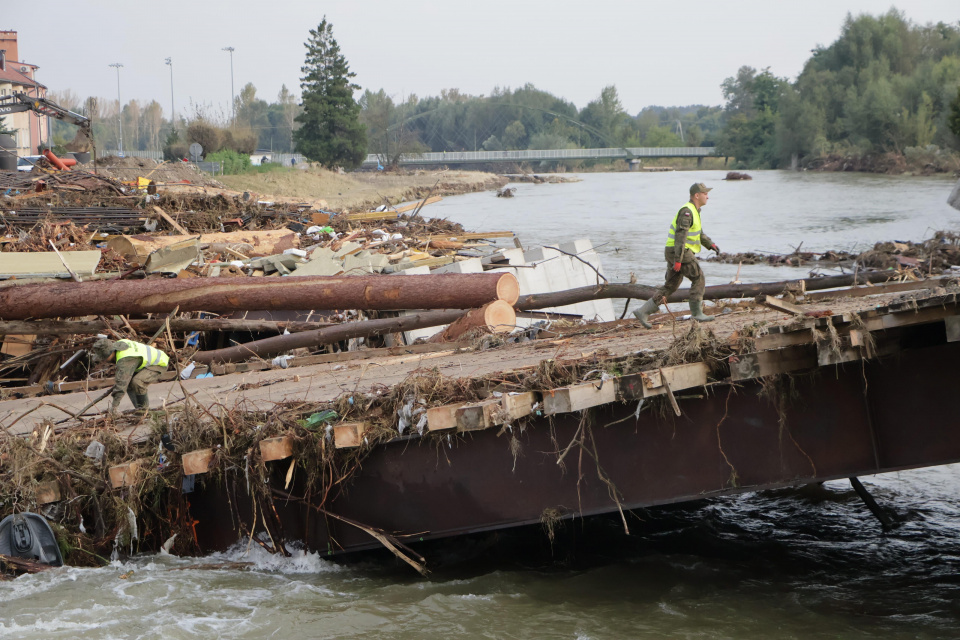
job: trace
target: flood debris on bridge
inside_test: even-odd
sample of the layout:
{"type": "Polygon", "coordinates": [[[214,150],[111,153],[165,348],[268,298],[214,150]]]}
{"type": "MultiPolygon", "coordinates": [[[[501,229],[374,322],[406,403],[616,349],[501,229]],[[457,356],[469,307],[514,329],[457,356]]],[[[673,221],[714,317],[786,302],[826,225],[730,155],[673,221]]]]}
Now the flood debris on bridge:
{"type": "Polygon", "coordinates": [[[284,396],[283,388],[348,364],[305,358],[273,377],[256,378],[261,362],[237,364],[222,379],[231,384],[214,396],[200,396],[202,381],[179,380],[175,398],[143,422],[99,416],[54,424],[59,400],[32,401],[34,409],[0,403],[0,493],[4,498],[3,512],[30,509],[52,520],[68,564],[97,564],[112,556],[166,548],[176,554],[199,554],[241,542],[289,555],[292,541],[331,554],[383,545],[423,573],[430,564],[408,545],[418,540],[541,521],[553,527],[570,518],[717,495],[960,460],[960,438],[939,417],[954,410],[932,399],[957,382],[956,367],[947,367],[960,353],[960,318],[956,281],[948,278],[813,292],[795,288],[723,306],[730,311],[710,325],[682,323],[663,313],[658,330],[645,331],[629,320],[586,325],[560,321],[548,329],[524,332],[522,341],[459,341],[430,353],[376,354],[372,361],[383,372],[396,371],[402,378],[390,386],[375,382],[284,396]],[[902,419],[915,404],[925,404],[930,419],[920,426],[902,419]],[[467,356],[473,364],[468,373],[438,364],[467,356]]]}

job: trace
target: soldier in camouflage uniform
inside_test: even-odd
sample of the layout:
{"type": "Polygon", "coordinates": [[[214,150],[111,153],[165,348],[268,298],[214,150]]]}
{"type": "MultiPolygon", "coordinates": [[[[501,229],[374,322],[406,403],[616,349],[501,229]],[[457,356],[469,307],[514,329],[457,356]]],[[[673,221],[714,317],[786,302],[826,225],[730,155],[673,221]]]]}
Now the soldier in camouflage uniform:
{"type": "Polygon", "coordinates": [[[712,321],[715,317],[703,314],[702,305],[705,286],[705,277],[695,255],[700,252],[702,247],[707,247],[719,254],[719,248],[702,230],[700,212],[708,201],[710,189],[700,182],[690,186],[690,200],[677,213],[669,231],[664,255],[667,263],[665,282],[643,306],[633,312],[645,328],[652,328],[647,316],[659,309],[659,304],[678,289],[684,277],[691,281],[689,302],[692,318],[702,322],[712,321]]]}
{"type": "Polygon", "coordinates": [[[124,395],[128,395],[138,413],[145,415],[149,407],[147,386],[157,381],[168,368],[169,358],[165,353],[147,345],[130,340],[113,341],[106,339],[99,339],[90,350],[96,358],[102,360],[116,359],[115,383],[111,394],[112,398],[110,414],[115,416],[124,395]]]}

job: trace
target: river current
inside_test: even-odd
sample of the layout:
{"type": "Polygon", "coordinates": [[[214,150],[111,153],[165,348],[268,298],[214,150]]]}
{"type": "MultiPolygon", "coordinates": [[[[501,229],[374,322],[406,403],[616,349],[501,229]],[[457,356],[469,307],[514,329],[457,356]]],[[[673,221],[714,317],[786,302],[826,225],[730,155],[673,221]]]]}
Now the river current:
{"type": "MultiPolygon", "coordinates": [[[[574,638],[957,638],[960,634],[960,466],[944,466],[861,479],[882,505],[895,509],[906,522],[885,534],[844,480],[800,489],[753,493],[637,512],[630,517],[631,536],[625,535],[617,519],[598,518],[563,523],[552,544],[539,526],[444,541],[421,548],[435,570],[427,580],[386,555],[372,554],[338,563],[299,550],[290,560],[271,556],[254,545],[199,559],[150,554],[97,569],[64,568],[0,583],[0,639],[101,638],[574,638]]],[[[803,241],[803,250],[861,249],[883,240],[922,240],[938,229],[960,230],[960,214],[945,204],[952,180],[841,174],[754,172],[750,182],[721,182],[722,171],[672,173],[584,174],[581,182],[555,185],[517,184],[516,198],[504,199],[485,193],[453,197],[428,207],[425,213],[458,221],[471,230],[514,229],[527,248],[589,236],[602,256],[607,277],[620,282],[634,272],[641,283],[659,284],[663,274],[662,247],[670,217],[685,200],[690,183],[702,181],[715,188],[703,216],[704,230],[727,252],[757,251],[788,252],[803,241]]],[[[744,265],[739,278],[745,282],[802,277],[810,269],[744,265]]],[[[736,275],[736,265],[704,264],[709,284],[726,283],[736,275]]]]}

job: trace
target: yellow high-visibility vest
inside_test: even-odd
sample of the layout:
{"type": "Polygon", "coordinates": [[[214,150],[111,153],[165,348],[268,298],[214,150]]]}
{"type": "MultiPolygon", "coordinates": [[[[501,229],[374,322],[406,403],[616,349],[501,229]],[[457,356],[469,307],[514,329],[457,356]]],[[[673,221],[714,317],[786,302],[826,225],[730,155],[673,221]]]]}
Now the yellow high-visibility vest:
{"type": "Polygon", "coordinates": [[[168,355],[161,351],[150,346],[130,340],[122,340],[117,343],[128,348],[116,352],[116,360],[118,361],[126,357],[139,357],[143,360],[137,370],[139,371],[145,367],[157,365],[166,368],[169,363],[169,359],[168,355]]]}
{"type": "Polygon", "coordinates": [[[679,210],[670,227],[666,244],[667,248],[675,246],[675,235],[677,227],[677,222],[682,211],[685,208],[691,212],[693,219],[692,225],[687,232],[685,247],[689,249],[694,253],[699,253],[701,250],[701,221],[699,212],[693,204],[688,202],[679,210]]]}

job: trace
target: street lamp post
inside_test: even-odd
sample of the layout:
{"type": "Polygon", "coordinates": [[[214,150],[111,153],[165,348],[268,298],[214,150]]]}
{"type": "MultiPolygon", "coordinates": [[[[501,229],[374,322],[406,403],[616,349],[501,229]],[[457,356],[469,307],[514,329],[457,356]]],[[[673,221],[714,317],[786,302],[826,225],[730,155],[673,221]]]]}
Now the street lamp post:
{"type": "Polygon", "coordinates": [[[122,158],[123,154],[122,123],[122,104],[120,94],[120,76],[119,71],[124,65],[120,63],[113,63],[107,66],[116,68],[117,74],[118,96],[118,120],[119,142],[119,153],[122,158]]]}
{"type": "Polygon", "coordinates": [[[173,79],[172,58],[168,56],[165,60],[165,64],[170,67],[170,74],[171,96],[171,121],[172,129],[176,130],[174,99],[173,79]]]}
{"type": "Polygon", "coordinates": [[[235,104],[234,79],[233,68],[233,52],[235,51],[234,47],[225,47],[221,50],[228,52],[230,56],[231,84],[231,97],[232,119],[233,124],[235,124],[236,107],[235,104]]]}

